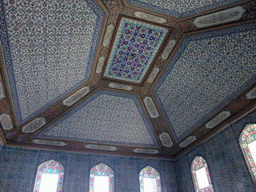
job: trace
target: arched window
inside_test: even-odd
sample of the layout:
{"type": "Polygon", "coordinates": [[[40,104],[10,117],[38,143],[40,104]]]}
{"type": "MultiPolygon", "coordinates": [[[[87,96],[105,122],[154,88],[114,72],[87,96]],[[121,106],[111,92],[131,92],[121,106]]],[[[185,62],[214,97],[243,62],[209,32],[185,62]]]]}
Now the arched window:
{"type": "Polygon", "coordinates": [[[139,175],[140,187],[140,192],[161,192],[161,188],[160,175],[157,170],[149,166],[148,166],[144,168],[143,168],[140,173],[139,175]]]}
{"type": "Polygon", "coordinates": [[[255,166],[256,160],[256,124],[250,124],[245,127],[240,136],[240,145],[241,147],[249,169],[254,181],[256,181],[256,164],[255,166]]]}
{"type": "Polygon", "coordinates": [[[113,192],[114,190],[114,173],[111,168],[110,168],[106,165],[102,163],[93,167],[90,172],[90,192],[113,192]]]}
{"type": "Polygon", "coordinates": [[[202,157],[196,156],[193,161],[192,163],[191,170],[194,184],[195,190],[197,192],[213,192],[213,187],[212,185],[210,176],[208,168],[206,161],[202,157]]]}
{"type": "Polygon", "coordinates": [[[59,163],[53,160],[51,160],[41,164],[38,168],[33,192],[61,192],[62,190],[63,181],[64,171],[64,167],[59,163]]]}

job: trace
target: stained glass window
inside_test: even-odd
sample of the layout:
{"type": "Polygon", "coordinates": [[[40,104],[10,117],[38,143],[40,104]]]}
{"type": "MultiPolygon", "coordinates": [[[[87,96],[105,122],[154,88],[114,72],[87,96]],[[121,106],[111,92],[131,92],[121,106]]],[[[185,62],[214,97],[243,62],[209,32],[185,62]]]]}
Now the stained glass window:
{"type": "Polygon", "coordinates": [[[93,167],[90,172],[90,192],[113,192],[114,190],[114,173],[111,168],[110,168],[106,165],[102,163],[93,167]]]}
{"type": "Polygon", "coordinates": [[[212,185],[210,176],[208,168],[206,161],[202,157],[196,156],[193,161],[192,163],[191,170],[194,184],[195,190],[197,192],[213,192],[213,187],[212,185]]]}
{"type": "Polygon", "coordinates": [[[141,170],[141,171],[139,175],[140,187],[140,192],[161,192],[161,188],[160,175],[157,170],[149,166],[148,166],[141,170]]]}
{"type": "Polygon", "coordinates": [[[256,160],[256,124],[250,124],[245,127],[240,136],[240,145],[241,147],[245,158],[250,171],[255,182],[256,180],[256,164],[255,166],[256,160]]]}
{"type": "Polygon", "coordinates": [[[51,160],[41,164],[38,168],[33,192],[61,192],[62,190],[63,181],[64,173],[64,167],[59,163],[53,160],[51,160]]]}

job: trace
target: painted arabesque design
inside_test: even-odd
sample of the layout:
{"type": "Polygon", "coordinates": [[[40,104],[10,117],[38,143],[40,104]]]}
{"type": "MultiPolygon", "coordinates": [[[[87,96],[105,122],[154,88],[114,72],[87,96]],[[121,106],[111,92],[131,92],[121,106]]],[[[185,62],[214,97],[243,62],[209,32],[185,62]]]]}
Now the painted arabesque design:
{"type": "Polygon", "coordinates": [[[49,174],[57,174],[59,175],[58,179],[57,192],[61,192],[62,190],[63,183],[64,171],[64,167],[59,163],[53,160],[51,160],[46,162],[45,162],[41,164],[38,168],[33,192],[39,192],[42,176],[42,174],[46,173],[49,174]]]}
{"type": "Polygon", "coordinates": [[[240,138],[240,145],[241,147],[245,158],[249,169],[254,180],[255,182],[256,180],[256,168],[255,159],[253,159],[251,152],[248,146],[250,143],[255,142],[256,142],[256,124],[250,124],[246,126],[242,132],[240,138]]]}
{"type": "Polygon", "coordinates": [[[204,158],[202,157],[196,156],[193,161],[191,166],[191,170],[194,184],[195,190],[197,192],[213,192],[213,187],[211,181],[210,175],[209,173],[208,166],[204,158]],[[196,175],[196,171],[202,168],[206,168],[204,169],[206,170],[209,184],[209,186],[205,188],[201,189],[199,189],[198,179],[196,175]]]}
{"type": "Polygon", "coordinates": [[[90,172],[90,183],[89,188],[90,188],[89,192],[94,192],[94,177],[97,176],[108,176],[109,178],[109,192],[113,192],[114,190],[114,173],[112,169],[106,165],[102,163],[100,164],[99,164],[93,167],[90,172]]]}
{"type": "Polygon", "coordinates": [[[140,192],[147,192],[145,191],[144,190],[144,183],[143,178],[155,178],[157,183],[156,182],[157,188],[157,192],[161,192],[161,188],[160,175],[157,170],[150,166],[146,166],[148,167],[143,168],[139,174],[140,188],[140,192]]]}

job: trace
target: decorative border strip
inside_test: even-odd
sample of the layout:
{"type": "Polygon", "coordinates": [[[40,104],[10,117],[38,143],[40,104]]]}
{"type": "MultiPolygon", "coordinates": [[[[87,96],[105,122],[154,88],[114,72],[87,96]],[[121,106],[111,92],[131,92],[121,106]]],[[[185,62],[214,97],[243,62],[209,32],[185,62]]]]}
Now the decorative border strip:
{"type": "Polygon", "coordinates": [[[110,42],[112,38],[112,36],[114,29],[114,24],[113,26],[112,24],[108,26],[105,34],[103,42],[103,46],[107,46],[110,42]]]}
{"type": "Polygon", "coordinates": [[[150,154],[157,154],[160,152],[158,150],[152,149],[148,149],[136,148],[132,151],[135,153],[150,154]]]}
{"type": "Polygon", "coordinates": [[[33,141],[35,144],[46,145],[61,146],[66,146],[67,144],[65,142],[59,141],[43,140],[39,139],[34,139],[33,141]]]}
{"type": "Polygon", "coordinates": [[[162,24],[167,22],[167,20],[165,18],[159,17],[149,14],[142,12],[138,11],[133,14],[138,18],[146,20],[153,22],[154,22],[162,24]]]}
{"type": "Polygon", "coordinates": [[[231,115],[231,112],[229,111],[223,111],[215,117],[206,124],[205,125],[206,128],[211,128],[209,129],[213,128],[222,122],[226,119],[231,115]]]}
{"type": "Polygon", "coordinates": [[[105,61],[105,57],[100,57],[98,61],[96,72],[98,74],[102,72],[102,69],[105,61]]]}
{"type": "Polygon", "coordinates": [[[147,110],[151,118],[155,118],[159,117],[159,114],[157,109],[151,97],[145,97],[143,100],[145,104],[147,110]]]}
{"type": "Polygon", "coordinates": [[[71,106],[82,98],[89,93],[90,89],[89,91],[89,87],[84,87],[82,88],[73,94],[63,101],[63,105],[70,106],[71,106]]]}
{"type": "Polygon", "coordinates": [[[192,143],[196,140],[196,137],[194,136],[190,136],[178,145],[180,146],[178,147],[185,148],[186,147],[192,143]]]}
{"type": "Polygon", "coordinates": [[[163,60],[166,60],[170,54],[174,47],[176,43],[176,41],[174,40],[170,40],[168,44],[164,50],[161,56],[163,60]]]}
{"type": "Polygon", "coordinates": [[[225,1],[217,2],[213,4],[187,11],[188,12],[183,12],[181,13],[174,10],[167,9],[162,7],[158,6],[148,3],[143,2],[139,0],[127,0],[130,4],[136,6],[154,11],[159,12],[159,13],[169,15],[174,17],[181,18],[187,17],[198,13],[210,10],[216,8],[220,7],[233,3],[240,1],[241,0],[229,0],[229,2],[225,1]]]}
{"type": "Polygon", "coordinates": [[[246,94],[246,98],[249,99],[255,99],[256,97],[256,87],[253,88],[253,89],[246,94]]]}
{"type": "Polygon", "coordinates": [[[163,146],[170,148],[173,144],[173,143],[169,134],[165,132],[164,132],[160,134],[159,137],[160,140],[163,146]]]}
{"type": "Polygon", "coordinates": [[[4,114],[0,115],[0,121],[4,130],[11,130],[13,127],[12,118],[11,120],[11,115],[7,114],[4,114]]]}
{"type": "Polygon", "coordinates": [[[218,12],[203,16],[199,17],[194,20],[194,25],[195,23],[196,27],[201,28],[212,26],[229,22],[238,20],[241,18],[245,11],[241,6],[238,6],[233,8],[218,12]]]}
{"type": "Polygon", "coordinates": [[[131,86],[121,84],[113,83],[109,83],[109,85],[108,83],[109,87],[113,88],[118,89],[129,91],[130,91],[134,88],[131,86]]]}
{"type": "Polygon", "coordinates": [[[147,80],[148,83],[153,83],[160,70],[159,69],[158,67],[157,67],[153,69],[150,75],[147,80]]]}
{"type": "Polygon", "coordinates": [[[118,148],[114,146],[100,145],[92,144],[89,144],[85,145],[85,148],[94,150],[98,150],[111,151],[116,151],[117,149],[118,148]]]}
{"type": "Polygon", "coordinates": [[[0,76],[0,100],[5,98],[5,94],[4,90],[3,83],[1,75],[0,76]]]}
{"type": "Polygon", "coordinates": [[[35,119],[23,127],[22,130],[23,133],[32,133],[36,131],[46,124],[46,122],[44,118],[37,118],[35,119]]]}

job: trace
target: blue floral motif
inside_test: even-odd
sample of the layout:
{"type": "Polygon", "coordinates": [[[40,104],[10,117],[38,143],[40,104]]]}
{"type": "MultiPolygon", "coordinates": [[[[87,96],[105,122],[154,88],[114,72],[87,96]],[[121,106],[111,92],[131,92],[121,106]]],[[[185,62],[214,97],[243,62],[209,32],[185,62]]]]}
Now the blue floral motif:
{"type": "Polygon", "coordinates": [[[112,51],[110,57],[105,74],[104,75],[105,77],[127,81],[137,83],[141,83],[156,54],[164,39],[168,31],[168,29],[161,27],[156,26],[135,21],[130,19],[122,18],[112,51]]]}
{"type": "Polygon", "coordinates": [[[89,141],[110,144],[126,144],[138,146],[158,147],[158,144],[148,120],[137,96],[132,94],[123,93],[103,90],[99,90],[74,109],[62,117],[47,129],[39,133],[36,137],[41,138],[51,138],[55,139],[59,138],[77,141],[89,141]]]}
{"type": "Polygon", "coordinates": [[[204,33],[186,37],[173,57],[165,71],[154,88],[153,92],[160,106],[171,131],[180,139],[211,116],[211,115],[222,107],[236,95],[242,92],[245,88],[256,80],[256,49],[254,48],[256,43],[256,24],[250,24],[217,31],[204,33]]]}
{"type": "Polygon", "coordinates": [[[18,1],[0,0],[0,33],[6,68],[12,96],[16,117],[19,125],[24,122],[34,115],[37,114],[61,97],[88,80],[90,76],[95,55],[98,40],[104,16],[103,12],[93,0],[76,0],[72,1],[66,0],[59,1],[55,0],[51,1],[45,0],[23,1],[18,1]]]}
{"type": "Polygon", "coordinates": [[[153,0],[155,1],[149,0],[128,0],[129,3],[133,5],[152,10],[161,13],[180,18],[185,17],[205,11],[209,10],[223,6],[236,2],[240,1],[242,0],[188,0],[190,1],[184,0],[153,0]]]}

